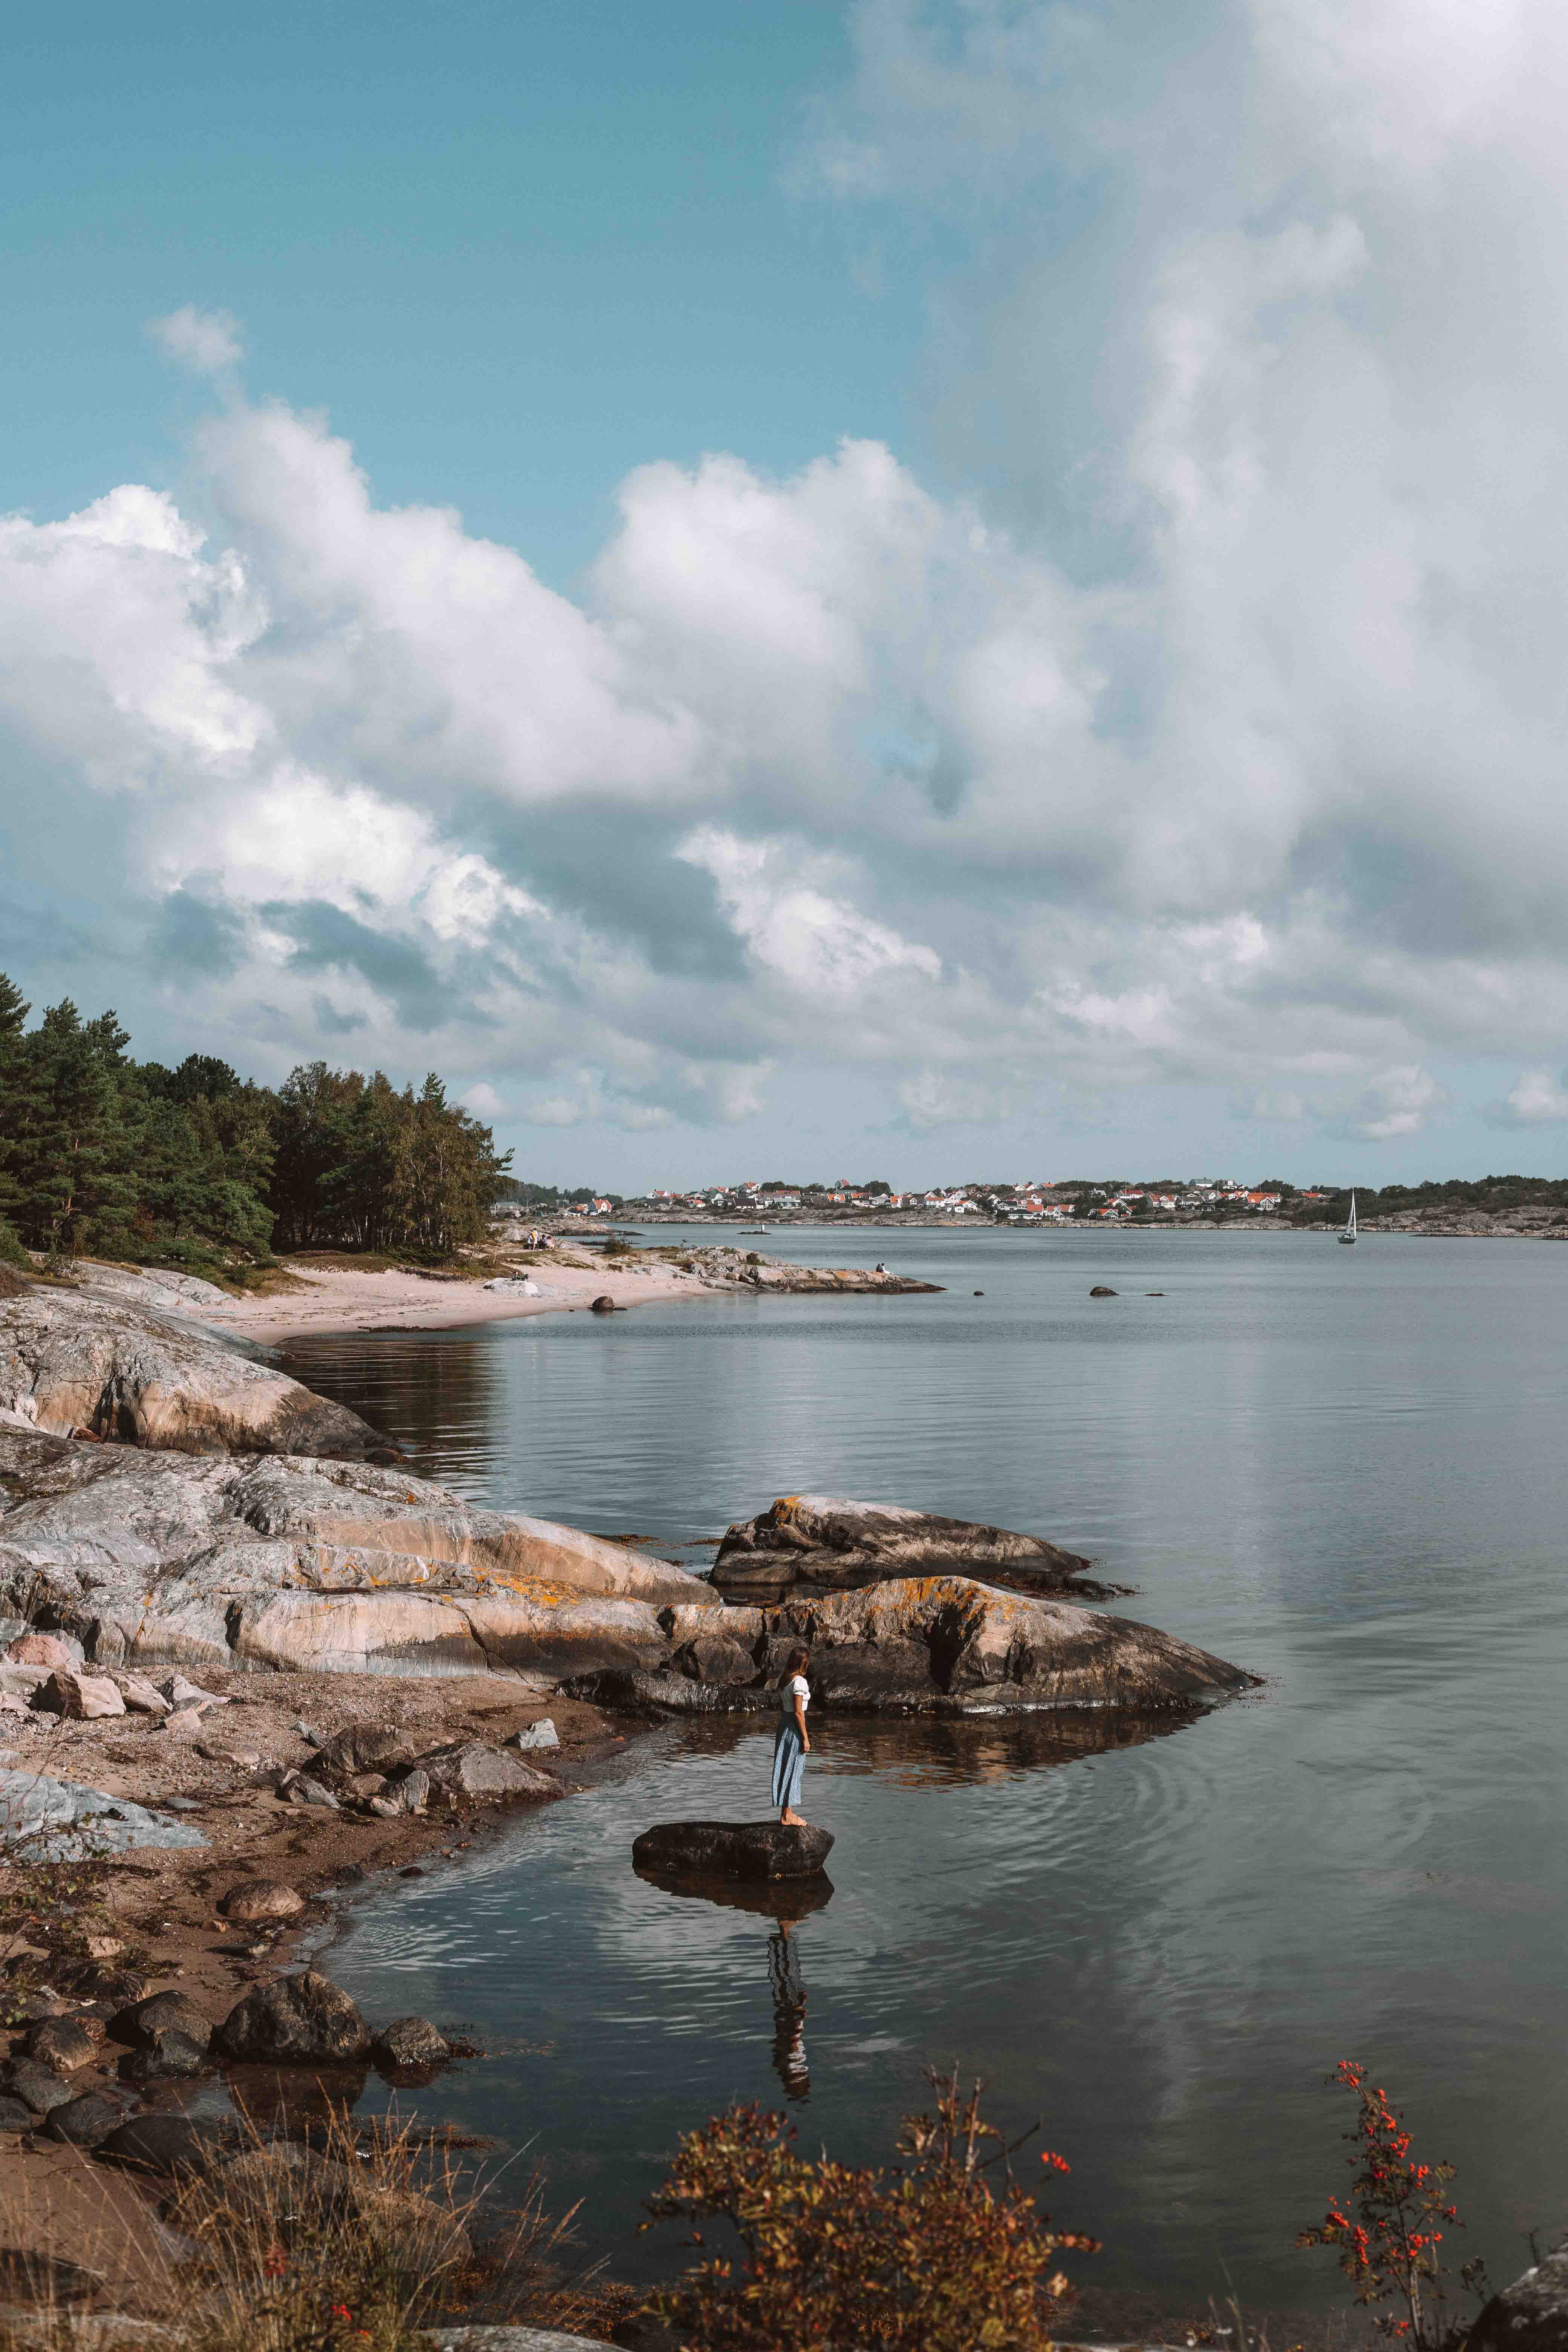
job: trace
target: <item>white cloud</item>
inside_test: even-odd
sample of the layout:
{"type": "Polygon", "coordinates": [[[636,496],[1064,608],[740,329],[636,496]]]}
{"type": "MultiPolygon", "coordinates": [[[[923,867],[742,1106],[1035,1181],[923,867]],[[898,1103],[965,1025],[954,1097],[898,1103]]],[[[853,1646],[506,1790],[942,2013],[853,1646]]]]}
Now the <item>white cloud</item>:
{"type": "Polygon", "coordinates": [[[1549,1069],[1539,1068],[1523,1072],[1504,1100],[1497,1124],[1532,1127],[1568,1118],[1568,1093],[1562,1076],[1554,1076],[1549,1069]]]}
{"type": "MultiPolygon", "coordinates": [[[[105,958],[146,956],[176,995],[200,970],[206,1016],[277,1062],[353,1028],[355,1055],[450,1069],[539,1125],[641,1128],[757,1118],[803,1073],[846,1071],[878,1118],[998,1123],[1054,1081],[1077,1099],[1148,1085],[1217,1087],[1237,1106],[1384,1143],[1415,1134],[1443,1108],[1442,1055],[1552,1058],[1568,1024],[1568,871],[1561,614],[1568,601],[1568,159],[1552,125],[1568,80],[1568,19],[1541,1],[1175,0],[1153,20],[1140,0],[868,0],[852,11],[856,74],[826,108],[803,175],[845,206],[940,206],[981,257],[945,272],[929,365],[944,470],[977,493],[941,497],[879,443],[850,439],[781,480],[729,454],[637,467],[581,599],[564,597],[446,508],[380,506],[347,442],[319,421],[225,388],[180,498],[127,483],[64,522],[0,521],[0,711],[27,855],[112,918],[105,958]]],[[[186,310],[159,326],[165,349],[226,378],[240,355],[232,321],[186,310]]],[[[1559,1095],[1533,1068],[1510,1096],[1510,1118],[1539,1124],[1559,1095]]]]}
{"type": "Polygon", "coordinates": [[[221,375],[237,366],[245,352],[237,321],[226,311],[206,312],[187,304],[169,315],[153,320],[149,331],[169,357],[177,363],[201,374],[221,375]]]}

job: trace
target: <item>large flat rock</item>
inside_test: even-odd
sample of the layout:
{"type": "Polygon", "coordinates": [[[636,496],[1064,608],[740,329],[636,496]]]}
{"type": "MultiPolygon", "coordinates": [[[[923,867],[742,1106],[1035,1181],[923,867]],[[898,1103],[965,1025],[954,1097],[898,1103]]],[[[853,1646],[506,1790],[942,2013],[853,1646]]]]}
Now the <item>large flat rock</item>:
{"type": "Polygon", "coordinates": [[[769,1598],[803,1585],[822,1589],[852,1589],[876,1580],[923,1572],[957,1572],[1036,1590],[1066,1589],[1090,1570],[1091,1561],[1041,1537],[952,1518],[889,1503],[869,1503],[811,1494],[778,1497],[765,1512],[730,1527],[717,1554],[711,1580],[720,1591],[769,1598]]]}
{"type": "Polygon", "coordinates": [[[0,1845],[9,1856],[29,1861],[67,1861],[118,1853],[138,1847],[197,1847],[207,1843],[204,1834],[187,1823],[102,1791],[31,1770],[0,1768],[0,1845]]]}
{"type": "Polygon", "coordinates": [[[673,1564],[527,1515],[489,1512],[399,1468],[279,1455],[200,1454],[65,1440],[26,1429],[0,1427],[0,1612],[65,1631],[96,1664],[447,1672],[509,1665],[555,1674],[660,1664],[670,1652],[659,1609],[725,1614],[712,1588],[673,1564]]]}
{"type": "Polygon", "coordinates": [[[853,1592],[793,1597],[773,1615],[756,1645],[756,1668],[749,1679],[714,1685],[679,1669],[680,1651],[664,1669],[586,1674],[567,1685],[572,1695],[647,1712],[731,1712],[776,1706],[775,1687],[788,1651],[799,1640],[811,1649],[809,1677],[815,1705],[847,1712],[984,1714],[1090,1707],[1132,1717],[1194,1707],[1256,1685],[1258,1677],[1158,1629],[1121,1616],[998,1590],[965,1577],[889,1579],[853,1592]]]}
{"type": "Polygon", "coordinates": [[[641,1833],[633,1843],[633,1865],[650,1873],[766,1880],[805,1878],[822,1873],[835,1841],[832,1832],[816,1826],[786,1825],[775,1821],[742,1823],[692,1821],[657,1825],[641,1833]]]}
{"type": "Polygon", "coordinates": [[[275,1453],[361,1460],[396,1453],[387,1440],[345,1407],[323,1399],[197,1322],[130,1300],[76,1290],[32,1287],[20,1297],[0,1300],[0,1411],[8,1423],[64,1435],[78,1428],[139,1445],[200,1453],[275,1453]]]}

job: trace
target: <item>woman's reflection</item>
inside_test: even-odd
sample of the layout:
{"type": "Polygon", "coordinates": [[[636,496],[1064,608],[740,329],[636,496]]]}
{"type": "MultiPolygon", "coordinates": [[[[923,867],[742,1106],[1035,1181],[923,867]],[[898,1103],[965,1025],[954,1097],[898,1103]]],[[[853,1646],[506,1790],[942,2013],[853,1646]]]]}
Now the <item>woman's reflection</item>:
{"type": "Polygon", "coordinates": [[[801,1971],[798,1942],[792,1939],[791,1931],[800,1921],[781,1915],[775,1933],[768,1940],[768,1963],[774,2023],[772,2063],[791,2101],[804,2101],[810,2096],[810,2078],[804,2028],[808,1997],[801,1971]]]}

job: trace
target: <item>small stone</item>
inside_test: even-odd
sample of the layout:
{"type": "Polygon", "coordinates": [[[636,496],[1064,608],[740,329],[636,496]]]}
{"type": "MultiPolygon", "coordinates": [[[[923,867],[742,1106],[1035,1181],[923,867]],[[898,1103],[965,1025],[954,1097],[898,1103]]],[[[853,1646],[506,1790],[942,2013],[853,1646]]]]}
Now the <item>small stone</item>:
{"type": "Polygon", "coordinates": [[[556,1748],[561,1745],[559,1736],[552,1718],[545,1717],[530,1726],[521,1728],[513,1735],[510,1744],[523,1751],[556,1748]]]}
{"type": "Polygon", "coordinates": [[[182,1796],[174,1796],[163,1801],[166,1810],[186,1813],[192,1812],[201,1810],[199,1801],[182,1796]]]}
{"type": "Polygon", "coordinates": [[[161,1718],[170,1712],[169,1702],[148,1678],[133,1673],[122,1673],[115,1677],[128,1711],[161,1718]]]}
{"type": "Polygon", "coordinates": [[[90,2061],[96,2055],[102,2031],[101,2024],[97,2037],[76,2018],[48,2019],[30,2028],[24,2043],[25,2054],[58,2074],[67,2074],[90,2061]]]}
{"type": "Polygon", "coordinates": [[[125,1703],[113,1680],[67,1670],[51,1672],[32,1695],[31,1705],[35,1710],[55,1714],[69,1719],[89,1720],[121,1716],[126,1712],[125,1703]]]}
{"type": "Polygon", "coordinates": [[[221,1916],[238,1927],[294,1919],[305,1909],[305,1900],[293,1886],[271,1879],[251,1879],[237,1885],[223,1896],[216,1906],[221,1916]]]}
{"type": "Polygon", "coordinates": [[[93,1960],[103,1961],[110,1959],[121,1954],[125,1948],[122,1939],[107,1936],[94,1936],[87,1937],[87,1949],[89,1957],[93,1960]]]}
{"type": "Polygon", "coordinates": [[[367,1801],[369,1811],[377,1817],[387,1820],[401,1818],[405,1808],[395,1801],[376,1795],[367,1801]]]}
{"type": "Polygon", "coordinates": [[[321,1783],[307,1775],[300,1774],[291,1779],[284,1793],[289,1804],[309,1806],[336,1811],[341,1809],[340,1800],[321,1783]]]}
{"type": "Polygon", "coordinates": [[[319,1748],[323,1744],[321,1736],[314,1727],[301,1720],[297,1722],[294,1727],[297,1736],[313,1748],[319,1748]]]}
{"type": "Polygon", "coordinates": [[[201,1710],[195,1708],[179,1708],[169,1713],[165,1718],[163,1727],[166,1732],[179,1738],[195,1739],[203,1730],[203,1717],[201,1710]]]}
{"type": "Polygon", "coordinates": [[[432,1785],[428,1771],[416,1768],[407,1773],[399,1784],[397,1793],[401,1810],[411,1815],[422,1815],[427,1811],[432,1785]]]}
{"type": "Polygon", "coordinates": [[[591,1311],[596,1314],[612,1314],[616,1311],[616,1303],[612,1296],[608,1294],[600,1294],[590,1302],[591,1311]]]}
{"type": "Polygon", "coordinates": [[[1091,1287],[1089,1295],[1092,1297],[1111,1297],[1119,1295],[1114,1289],[1107,1286],[1098,1285],[1091,1287]]]}
{"type": "Polygon", "coordinates": [[[24,2132],[32,2130],[37,2118],[23,2099],[9,2094],[0,2093],[0,2132],[24,2132]]]}
{"type": "Polygon", "coordinates": [[[198,1739],[194,1751],[204,1759],[239,1769],[254,1769],[259,1767],[262,1759],[258,1751],[234,1748],[198,1739]]]}
{"type": "Polygon", "coordinates": [[[179,1710],[193,1707],[198,1710],[230,1704],[228,1697],[209,1692],[176,1671],[162,1686],[173,1708],[179,1710]]]}
{"type": "Polygon", "coordinates": [[[12,2095],[22,2099],[35,2114],[41,2116],[77,2095],[59,2074],[37,2062],[25,2058],[10,2061],[4,2070],[5,2086],[12,2095]]]}
{"type": "Polygon", "coordinates": [[[205,2042],[199,2043],[180,2031],[173,2029],[157,2034],[147,2047],[133,2052],[121,2068],[122,2079],[136,2084],[193,2076],[205,2071],[210,2063],[205,2042]]]}
{"type": "Polygon", "coordinates": [[[451,2046],[436,2027],[424,2018],[415,2015],[395,2021],[377,2032],[371,2045],[371,2057],[380,2067],[395,2069],[435,2066],[446,2063],[452,2055],[451,2046]]]}
{"type": "Polygon", "coordinates": [[[213,2032],[212,2021],[187,1996],[171,1990],[146,1997],[111,2019],[110,2030],[115,2041],[141,2048],[152,2047],[161,2036],[176,2032],[205,2052],[213,2032]]]}
{"type": "Polygon", "coordinates": [[[56,1635],[30,1631],[15,1639],[6,1649],[5,1656],[11,1663],[73,1673],[81,1662],[79,1647],[73,1649],[66,1641],[56,1635]]]}
{"type": "Polygon", "coordinates": [[[72,2145],[95,2147],[125,2121],[125,2103],[108,2092],[95,2091],[78,2096],[51,2110],[44,2126],[45,2132],[53,2138],[72,2145]]]}

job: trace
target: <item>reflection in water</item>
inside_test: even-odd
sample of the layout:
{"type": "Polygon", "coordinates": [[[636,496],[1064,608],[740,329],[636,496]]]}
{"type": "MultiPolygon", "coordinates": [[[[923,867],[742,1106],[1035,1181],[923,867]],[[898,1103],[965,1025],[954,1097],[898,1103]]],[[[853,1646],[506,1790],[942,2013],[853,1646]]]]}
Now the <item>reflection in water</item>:
{"type": "Polygon", "coordinates": [[[768,1965],[773,2012],[773,2063],[791,2101],[805,2101],[810,2095],[809,2071],[805,2041],[805,2022],[807,1997],[800,1965],[798,1943],[792,1938],[791,1930],[795,1922],[782,1916],[775,1933],[768,1941],[768,1965]]]}
{"type": "Polygon", "coordinates": [[[833,1884],[824,1873],[798,1881],[748,1882],[698,1874],[681,1874],[637,1868],[637,1876],[667,1893],[773,1918],[778,1924],[767,1942],[767,1966],[773,2009],[772,2062],[790,2100],[805,2101],[811,2093],[804,2033],[807,1995],[801,1969],[798,1942],[792,1933],[807,1916],[825,1908],[834,1895],[833,1884]]]}

